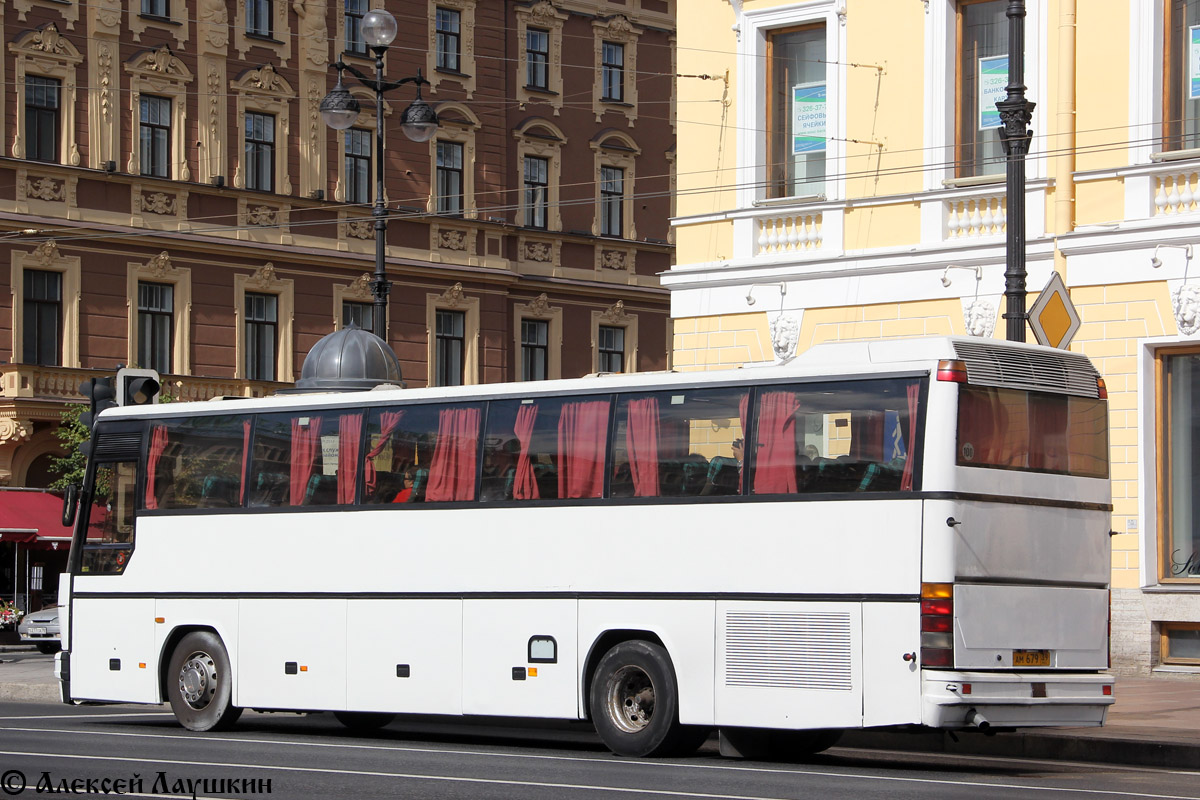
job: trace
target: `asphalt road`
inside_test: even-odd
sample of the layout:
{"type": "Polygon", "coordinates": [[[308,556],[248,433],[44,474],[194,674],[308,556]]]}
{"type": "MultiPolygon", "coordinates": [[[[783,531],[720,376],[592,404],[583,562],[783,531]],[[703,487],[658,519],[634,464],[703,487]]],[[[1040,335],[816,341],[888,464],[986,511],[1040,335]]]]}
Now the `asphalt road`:
{"type": "Polygon", "coordinates": [[[36,796],[39,785],[78,794],[107,789],[133,796],[323,798],[412,798],[416,800],[473,800],[654,799],[783,800],[815,798],[955,798],[1019,800],[1026,798],[1200,798],[1200,771],[1179,771],[1042,761],[883,752],[836,748],[803,761],[775,763],[722,759],[712,739],[694,758],[637,761],[611,756],[585,725],[561,725],[506,727],[403,719],[374,734],[360,734],[345,729],[329,714],[299,715],[246,713],[232,732],[194,735],[178,727],[169,713],[158,707],[116,706],[67,707],[63,705],[0,703],[0,796],[36,796]]]}

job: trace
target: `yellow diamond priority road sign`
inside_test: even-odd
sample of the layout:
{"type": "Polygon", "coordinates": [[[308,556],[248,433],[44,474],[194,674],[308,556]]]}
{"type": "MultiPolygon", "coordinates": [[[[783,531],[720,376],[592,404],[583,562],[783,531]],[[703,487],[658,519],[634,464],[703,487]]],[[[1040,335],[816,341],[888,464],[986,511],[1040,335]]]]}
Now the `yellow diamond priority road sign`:
{"type": "Polygon", "coordinates": [[[1028,313],[1029,323],[1039,343],[1060,349],[1066,349],[1080,327],[1080,318],[1070,299],[1069,295],[1060,275],[1055,271],[1028,313]]]}

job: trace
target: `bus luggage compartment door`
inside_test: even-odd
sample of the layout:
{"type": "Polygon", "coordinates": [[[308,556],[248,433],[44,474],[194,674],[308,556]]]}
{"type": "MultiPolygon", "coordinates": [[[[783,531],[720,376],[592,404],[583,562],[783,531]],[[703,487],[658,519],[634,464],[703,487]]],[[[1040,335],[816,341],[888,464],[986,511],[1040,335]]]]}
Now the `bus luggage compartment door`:
{"type": "Polygon", "coordinates": [[[859,603],[824,603],[719,602],[717,606],[718,632],[716,696],[716,723],[722,726],[792,728],[856,727],[862,725],[862,612],[859,603]]]}
{"type": "Polygon", "coordinates": [[[73,635],[71,643],[71,690],[73,698],[85,700],[158,703],[155,632],[155,603],[154,599],[75,597],[73,604],[73,635]]]}
{"type": "Polygon", "coordinates": [[[959,669],[1007,669],[1024,667],[1066,669],[1105,669],[1107,665],[1107,614],[1108,590],[1098,588],[965,584],[957,584],[954,590],[955,666],[959,669]],[[1013,663],[1027,654],[1037,655],[1039,662],[1013,663]]]}

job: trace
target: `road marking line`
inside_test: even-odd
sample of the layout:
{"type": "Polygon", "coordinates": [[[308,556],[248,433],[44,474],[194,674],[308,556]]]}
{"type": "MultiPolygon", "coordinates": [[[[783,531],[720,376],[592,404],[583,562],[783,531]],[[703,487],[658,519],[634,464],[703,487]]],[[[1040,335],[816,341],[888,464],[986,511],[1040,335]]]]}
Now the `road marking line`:
{"type": "MultiPolygon", "coordinates": [[[[582,790],[725,800],[793,800],[754,795],[733,795],[608,786],[598,786],[530,781],[517,781],[459,776],[335,769],[329,768],[178,760],[156,757],[148,758],[18,751],[0,751],[0,755],[80,760],[162,764],[180,766],[229,768],[286,772],[392,778],[441,782],[543,788],[561,790],[582,790]]],[[[980,788],[1146,798],[1153,800],[1197,800],[1195,796],[1182,796],[1083,788],[1057,787],[889,776],[862,775],[801,769],[788,771],[778,770],[761,770],[765,772],[786,772],[796,775],[882,782],[894,782],[980,788]]]]}
{"type": "Polygon", "coordinates": [[[154,716],[173,717],[172,712],[142,712],[140,713],[83,714],[47,715],[7,716],[0,716],[0,721],[67,719],[99,719],[133,717],[150,717],[154,716]]]}

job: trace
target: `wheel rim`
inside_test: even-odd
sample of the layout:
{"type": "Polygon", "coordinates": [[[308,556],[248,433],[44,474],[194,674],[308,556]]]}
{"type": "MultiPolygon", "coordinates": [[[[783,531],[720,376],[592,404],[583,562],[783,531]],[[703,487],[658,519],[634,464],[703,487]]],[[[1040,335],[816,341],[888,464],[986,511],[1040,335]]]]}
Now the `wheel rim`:
{"type": "Polygon", "coordinates": [[[181,666],[178,678],[180,695],[189,706],[198,710],[206,708],[216,693],[218,678],[214,659],[207,653],[198,651],[190,655],[181,666]]]}
{"type": "Polygon", "coordinates": [[[645,671],[635,666],[626,666],[616,671],[610,678],[607,685],[606,707],[609,718],[618,729],[625,733],[638,733],[652,723],[655,705],[655,695],[653,683],[645,671]]]}

